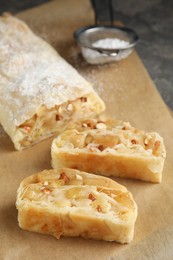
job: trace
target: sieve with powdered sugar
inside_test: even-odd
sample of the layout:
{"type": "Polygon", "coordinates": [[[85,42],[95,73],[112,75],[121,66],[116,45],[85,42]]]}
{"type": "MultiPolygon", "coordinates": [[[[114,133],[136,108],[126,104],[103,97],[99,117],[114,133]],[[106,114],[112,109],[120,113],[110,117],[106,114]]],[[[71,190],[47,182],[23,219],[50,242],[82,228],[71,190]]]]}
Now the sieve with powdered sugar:
{"type": "Polygon", "coordinates": [[[86,61],[91,64],[102,64],[117,61],[126,58],[132,51],[137,42],[138,42],[139,38],[135,31],[129,28],[122,26],[114,26],[113,23],[114,21],[112,5],[112,0],[109,0],[110,21],[110,25],[100,25],[98,18],[98,11],[96,7],[96,0],[92,1],[95,12],[96,21],[96,25],[92,26],[86,26],[79,29],[75,31],[74,35],[81,49],[82,54],[86,61]]]}

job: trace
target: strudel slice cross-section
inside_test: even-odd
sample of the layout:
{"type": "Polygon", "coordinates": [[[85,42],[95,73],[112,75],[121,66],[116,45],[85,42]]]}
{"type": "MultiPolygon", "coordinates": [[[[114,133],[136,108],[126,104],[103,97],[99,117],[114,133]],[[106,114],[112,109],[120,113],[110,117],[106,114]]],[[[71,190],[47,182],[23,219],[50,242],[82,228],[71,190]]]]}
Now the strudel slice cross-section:
{"type": "Polygon", "coordinates": [[[9,15],[5,15],[0,18],[0,122],[9,136],[11,137],[16,149],[20,150],[40,141],[56,133],[60,133],[68,124],[71,121],[83,118],[92,117],[99,114],[105,109],[105,105],[88,82],[69,64],[47,43],[31,31],[25,23],[14,17],[9,15]]]}
{"type": "Polygon", "coordinates": [[[62,236],[68,236],[70,237],[79,236],[101,240],[112,241],[123,243],[128,243],[133,239],[134,231],[134,227],[137,215],[137,207],[130,192],[123,186],[108,178],[71,169],[63,168],[65,169],[57,169],[47,170],[31,176],[22,181],[18,189],[16,205],[18,210],[18,219],[20,227],[27,230],[52,235],[58,239],[62,236]]]}
{"type": "Polygon", "coordinates": [[[159,134],[154,132],[148,133],[133,127],[128,123],[120,121],[110,120],[108,119],[104,121],[94,120],[86,120],[77,122],[72,126],[72,129],[64,131],[61,135],[54,139],[51,150],[53,168],[62,167],[67,167],[102,175],[109,176],[113,176],[138,179],[146,181],[157,182],[161,182],[164,163],[166,153],[162,138],[159,134]]]}

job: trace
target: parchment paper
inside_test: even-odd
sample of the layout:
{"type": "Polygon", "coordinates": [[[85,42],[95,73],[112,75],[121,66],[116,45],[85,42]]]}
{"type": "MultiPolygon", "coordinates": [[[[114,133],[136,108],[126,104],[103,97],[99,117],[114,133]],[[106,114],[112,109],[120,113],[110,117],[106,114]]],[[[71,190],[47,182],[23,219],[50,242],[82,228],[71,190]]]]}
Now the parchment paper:
{"type": "Polygon", "coordinates": [[[79,27],[86,25],[92,24],[94,20],[90,2],[85,0],[68,0],[64,1],[54,1],[39,7],[24,12],[18,15],[21,19],[25,20],[34,31],[36,33],[44,38],[54,46],[60,53],[65,58],[83,74],[87,79],[93,83],[95,88],[105,101],[107,106],[107,114],[119,119],[129,121],[134,125],[140,128],[151,131],[158,131],[164,138],[167,151],[167,156],[163,176],[163,180],[161,184],[154,184],[130,180],[116,179],[131,191],[138,205],[138,216],[135,228],[135,236],[133,241],[127,245],[121,245],[117,243],[89,240],[85,240],[81,238],[62,238],[58,241],[53,237],[25,231],[18,227],[17,218],[17,211],[15,207],[16,191],[21,180],[27,176],[46,168],[50,168],[50,147],[52,139],[43,142],[27,150],[20,152],[15,151],[11,142],[7,136],[0,127],[0,189],[1,193],[0,198],[0,259],[7,260],[17,260],[80,259],[86,260],[91,259],[97,260],[98,259],[141,259],[173,259],[173,180],[172,176],[173,168],[172,164],[173,158],[173,120],[144,67],[136,53],[134,52],[125,60],[112,64],[101,66],[93,66],[87,65],[80,55],[79,50],[73,38],[73,32],[79,27]]]}

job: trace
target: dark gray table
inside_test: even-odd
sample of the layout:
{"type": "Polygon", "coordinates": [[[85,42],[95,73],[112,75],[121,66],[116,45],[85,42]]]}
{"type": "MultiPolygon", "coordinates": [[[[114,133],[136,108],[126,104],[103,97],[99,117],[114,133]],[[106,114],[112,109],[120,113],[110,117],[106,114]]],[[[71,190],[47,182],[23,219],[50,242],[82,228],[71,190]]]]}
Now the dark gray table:
{"type": "MultiPolygon", "coordinates": [[[[149,73],[156,85],[162,97],[167,105],[173,110],[173,0],[130,0],[126,1],[118,0],[113,0],[113,4],[114,16],[116,20],[121,20],[125,25],[134,29],[139,35],[141,40],[137,46],[137,50],[149,73]]],[[[0,0],[0,12],[8,11],[15,13],[41,4],[48,1],[46,0],[0,0]]],[[[107,14],[103,6],[107,0],[95,0],[101,4],[100,8],[100,12],[102,12],[103,16],[107,14]]],[[[62,0],[66,2],[71,0],[62,0]]]]}

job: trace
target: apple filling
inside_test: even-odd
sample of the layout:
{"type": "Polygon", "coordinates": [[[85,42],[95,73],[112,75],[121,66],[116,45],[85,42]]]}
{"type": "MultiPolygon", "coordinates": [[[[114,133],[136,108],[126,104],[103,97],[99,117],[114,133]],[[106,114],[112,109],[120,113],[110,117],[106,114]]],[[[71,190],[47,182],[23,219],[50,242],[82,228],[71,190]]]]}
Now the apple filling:
{"type": "Polygon", "coordinates": [[[59,133],[64,130],[69,122],[83,118],[91,117],[95,115],[100,113],[100,104],[95,98],[94,94],[91,93],[72,101],[66,102],[61,105],[53,107],[54,108],[49,109],[45,106],[41,106],[33,116],[28,120],[24,122],[24,123],[17,127],[16,131],[15,140],[18,144],[20,150],[20,147],[24,148],[40,141],[56,133],[59,133]]]}
{"type": "Polygon", "coordinates": [[[101,187],[86,185],[82,185],[79,178],[79,174],[75,179],[79,181],[76,185],[71,185],[71,181],[67,175],[63,171],[61,174],[57,175],[55,179],[49,179],[40,181],[36,183],[27,184],[24,188],[21,196],[21,200],[25,203],[32,201],[31,202],[44,207],[48,206],[54,208],[54,210],[64,212],[68,211],[77,213],[78,212],[83,211],[83,213],[90,214],[93,216],[98,214],[103,218],[109,215],[110,217],[114,218],[118,218],[123,221],[127,219],[129,214],[130,209],[132,206],[131,198],[128,192],[124,192],[119,190],[115,190],[110,188],[101,187]]]}
{"type": "Polygon", "coordinates": [[[136,153],[146,155],[162,156],[163,157],[165,156],[165,152],[161,138],[157,133],[145,133],[139,130],[135,131],[133,127],[133,129],[120,127],[120,125],[115,126],[115,127],[110,129],[109,127],[103,127],[104,123],[97,123],[96,128],[89,129],[81,131],[75,130],[73,129],[67,130],[60,135],[54,140],[54,144],[57,148],[68,149],[73,149],[77,152],[78,149],[80,149],[80,152],[88,152],[105,153],[109,152],[114,153],[129,153],[133,154],[136,153]]]}

